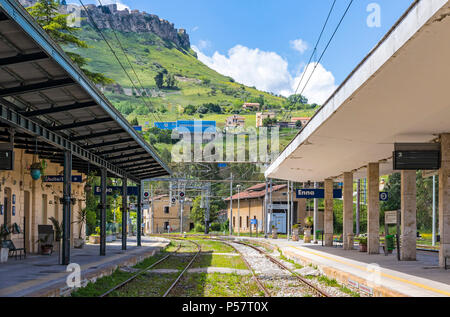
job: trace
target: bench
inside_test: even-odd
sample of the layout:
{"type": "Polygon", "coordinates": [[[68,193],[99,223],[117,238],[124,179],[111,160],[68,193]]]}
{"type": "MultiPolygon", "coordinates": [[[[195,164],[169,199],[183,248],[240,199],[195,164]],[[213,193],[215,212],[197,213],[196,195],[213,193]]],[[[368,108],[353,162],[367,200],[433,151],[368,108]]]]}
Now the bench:
{"type": "Polygon", "coordinates": [[[344,245],[343,244],[343,235],[340,235],[339,238],[336,238],[332,241],[337,243],[336,246],[336,247],[344,245]]]}
{"type": "Polygon", "coordinates": [[[14,256],[17,261],[17,257],[18,255],[20,260],[21,259],[23,255],[25,259],[26,257],[26,253],[25,248],[16,248],[12,240],[5,240],[3,243],[3,247],[9,249],[9,254],[14,256]]]}

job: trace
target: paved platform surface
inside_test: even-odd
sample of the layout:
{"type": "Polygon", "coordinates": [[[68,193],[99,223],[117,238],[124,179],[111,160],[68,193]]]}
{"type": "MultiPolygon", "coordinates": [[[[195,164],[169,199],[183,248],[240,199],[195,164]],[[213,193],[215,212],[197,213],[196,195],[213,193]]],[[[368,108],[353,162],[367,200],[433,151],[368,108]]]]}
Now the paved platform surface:
{"type": "MultiPolygon", "coordinates": [[[[18,260],[10,258],[7,263],[0,264],[0,296],[4,297],[9,296],[17,297],[26,296],[64,296],[70,294],[71,289],[67,287],[66,280],[70,273],[66,271],[67,267],[62,265],[58,265],[58,259],[55,252],[52,256],[34,255],[28,255],[26,259],[18,260]]],[[[106,252],[106,256],[99,256],[99,245],[87,245],[82,249],[71,249],[71,263],[76,263],[80,265],[81,269],[81,281],[83,285],[102,276],[111,274],[118,266],[124,266],[133,265],[145,258],[152,255],[167,244],[166,239],[151,237],[142,237],[142,247],[137,247],[135,238],[129,236],[126,251],[121,251],[121,241],[117,241],[107,244],[106,252]]]]}
{"type": "Polygon", "coordinates": [[[450,296],[450,271],[439,267],[438,253],[422,251],[417,251],[417,261],[398,261],[395,253],[385,256],[380,248],[380,255],[368,255],[357,250],[347,251],[339,247],[325,247],[313,244],[307,244],[279,239],[257,239],[279,247],[285,256],[296,258],[305,264],[314,264],[328,276],[336,278],[340,282],[355,288],[363,289],[375,296],[405,296],[422,297],[429,296],[433,297],[444,296],[450,296]]]}

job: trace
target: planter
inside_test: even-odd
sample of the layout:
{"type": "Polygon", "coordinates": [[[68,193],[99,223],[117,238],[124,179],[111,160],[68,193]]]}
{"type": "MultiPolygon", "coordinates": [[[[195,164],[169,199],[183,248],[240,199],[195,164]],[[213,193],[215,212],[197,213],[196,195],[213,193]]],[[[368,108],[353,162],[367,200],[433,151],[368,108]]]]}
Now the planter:
{"type": "Polygon", "coordinates": [[[85,240],[81,238],[79,239],[74,239],[74,248],[81,249],[84,247],[85,241],[85,240]]]}
{"type": "Polygon", "coordinates": [[[365,244],[360,244],[359,246],[360,250],[358,251],[363,252],[367,252],[367,245],[365,244]]]}
{"type": "Polygon", "coordinates": [[[100,244],[100,236],[89,236],[89,243],[94,244],[100,244]]]}
{"type": "Polygon", "coordinates": [[[6,263],[8,261],[9,249],[7,248],[1,248],[0,251],[0,263],[6,263]]]}
{"type": "Polygon", "coordinates": [[[277,229],[272,229],[272,239],[277,239],[278,237],[277,229]]]}
{"type": "Polygon", "coordinates": [[[52,249],[53,247],[49,245],[42,245],[41,248],[41,254],[44,255],[51,255],[52,251],[52,249]]]}
{"type": "Polygon", "coordinates": [[[304,243],[311,243],[312,238],[311,235],[311,229],[309,228],[305,228],[304,233],[304,243]]]}

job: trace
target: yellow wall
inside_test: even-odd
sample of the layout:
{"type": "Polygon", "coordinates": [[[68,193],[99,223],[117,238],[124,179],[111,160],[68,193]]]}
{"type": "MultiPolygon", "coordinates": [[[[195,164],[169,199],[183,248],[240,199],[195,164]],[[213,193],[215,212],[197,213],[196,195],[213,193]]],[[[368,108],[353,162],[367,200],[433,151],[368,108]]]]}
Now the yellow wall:
{"type": "MultiPolygon", "coordinates": [[[[231,219],[233,226],[233,232],[238,232],[238,227],[240,223],[239,218],[241,218],[240,232],[246,233],[250,232],[249,224],[251,219],[258,219],[258,230],[263,230],[264,212],[264,197],[259,198],[240,200],[239,217],[238,214],[238,203],[237,199],[233,199],[233,219],[231,219]],[[248,218],[248,224],[246,223],[248,218]]],[[[294,196],[294,202],[297,202],[297,218],[300,223],[304,225],[304,220],[306,216],[306,199],[296,199],[294,196]]],[[[272,201],[275,203],[287,203],[286,189],[283,189],[276,192],[272,193],[272,201]]],[[[227,201],[228,219],[230,219],[230,201],[227,201]]],[[[252,226],[252,232],[255,232],[256,227],[252,226]]]]}
{"type": "MultiPolygon", "coordinates": [[[[26,233],[26,239],[25,244],[27,248],[27,252],[38,252],[38,225],[45,224],[52,224],[48,218],[54,216],[60,223],[62,220],[62,206],[59,202],[59,198],[62,198],[63,183],[43,183],[41,179],[37,181],[32,180],[28,169],[33,161],[33,156],[29,154],[25,154],[25,150],[15,149],[15,163],[13,171],[0,171],[0,204],[4,204],[5,196],[8,201],[9,208],[3,210],[3,213],[8,213],[8,223],[11,224],[17,223],[26,233]],[[12,207],[15,206],[15,215],[12,215],[12,207]],[[13,204],[12,198],[15,194],[15,204],[13,204]],[[26,225],[24,228],[24,217],[26,217],[26,225]]],[[[72,216],[71,222],[76,221],[78,212],[85,206],[84,184],[78,183],[72,183],[72,197],[77,199],[76,204],[72,206],[72,216]]],[[[48,167],[44,173],[48,175],[60,175],[63,170],[62,165],[51,163],[47,160],[48,167]]],[[[24,243],[22,234],[14,234],[10,236],[17,248],[22,247],[24,243]]],[[[79,226],[75,223],[71,225],[71,239],[73,244],[73,238],[78,238],[79,226]]],[[[4,214],[0,216],[0,224],[4,224],[4,214]]],[[[72,171],[73,175],[81,175],[77,171],[72,171]]]]}
{"type": "MultiPolygon", "coordinates": [[[[169,212],[167,215],[164,211],[164,206],[170,206],[169,197],[165,197],[160,200],[155,200],[153,208],[154,212],[154,216],[152,219],[152,207],[148,210],[144,210],[144,222],[145,226],[144,233],[146,234],[157,233],[164,233],[164,226],[165,222],[169,222],[171,230],[175,232],[180,231],[180,206],[178,202],[173,206],[169,207],[169,212]]],[[[186,232],[190,231],[190,224],[193,223],[189,218],[190,214],[191,202],[186,200],[183,205],[183,231],[186,232]]]]}

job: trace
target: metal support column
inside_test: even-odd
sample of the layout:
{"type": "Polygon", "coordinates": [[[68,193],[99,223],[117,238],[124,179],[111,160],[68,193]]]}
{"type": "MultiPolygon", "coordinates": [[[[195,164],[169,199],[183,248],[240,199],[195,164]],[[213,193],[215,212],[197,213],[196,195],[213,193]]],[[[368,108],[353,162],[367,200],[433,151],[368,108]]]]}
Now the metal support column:
{"type": "Polygon", "coordinates": [[[63,221],[62,228],[63,226],[62,247],[62,265],[68,265],[70,262],[70,238],[71,216],[71,182],[72,174],[71,176],[72,166],[72,153],[69,151],[65,151],[64,154],[63,194],[63,221]]]}
{"type": "Polygon", "coordinates": [[[359,236],[360,232],[360,217],[361,193],[361,179],[358,179],[357,184],[357,190],[356,213],[356,236],[359,236]]]}
{"type": "Polygon", "coordinates": [[[436,209],[436,175],[433,175],[433,185],[432,204],[432,246],[436,246],[436,222],[437,218],[436,209]]]}
{"type": "Polygon", "coordinates": [[[127,223],[128,205],[127,200],[128,202],[128,199],[127,178],[123,178],[122,181],[122,250],[126,250],[127,248],[127,223]]]}
{"type": "Polygon", "coordinates": [[[142,223],[142,194],[143,184],[141,181],[138,186],[137,213],[137,245],[139,248],[142,244],[141,243],[142,223]]]}
{"type": "Polygon", "coordinates": [[[100,213],[100,256],[105,256],[106,254],[106,224],[107,202],[107,171],[104,167],[101,170],[101,190],[100,213]]]}
{"type": "MultiPolygon", "coordinates": [[[[313,230],[314,240],[313,238],[314,243],[317,243],[318,239],[316,232],[318,231],[319,218],[318,211],[318,200],[316,197],[314,200],[314,204],[313,219],[314,217],[313,224],[313,230]]],[[[314,188],[317,189],[318,189],[319,185],[316,181],[314,184],[314,188]]]]}
{"type": "Polygon", "coordinates": [[[229,232],[230,236],[233,235],[233,222],[232,224],[233,216],[233,197],[232,199],[233,193],[233,175],[231,172],[230,190],[230,210],[229,227],[229,232]]]}

